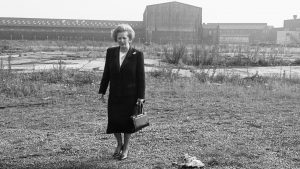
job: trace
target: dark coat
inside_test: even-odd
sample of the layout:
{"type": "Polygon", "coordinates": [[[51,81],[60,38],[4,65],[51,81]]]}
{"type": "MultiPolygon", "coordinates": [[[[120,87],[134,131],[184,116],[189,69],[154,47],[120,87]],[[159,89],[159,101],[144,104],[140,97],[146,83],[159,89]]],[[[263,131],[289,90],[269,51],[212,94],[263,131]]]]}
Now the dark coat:
{"type": "Polygon", "coordinates": [[[132,114],[134,106],[138,98],[143,99],[145,98],[145,81],[144,62],[144,58],[143,53],[133,48],[130,48],[120,68],[119,59],[119,53],[120,47],[113,47],[107,49],[105,65],[103,74],[102,79],[100,85],[99,94],[105,94],[109,84],[108,112],[108,124],[107,133],[133,133],[134,131],[132,122],[130,118],[132,114]]]}

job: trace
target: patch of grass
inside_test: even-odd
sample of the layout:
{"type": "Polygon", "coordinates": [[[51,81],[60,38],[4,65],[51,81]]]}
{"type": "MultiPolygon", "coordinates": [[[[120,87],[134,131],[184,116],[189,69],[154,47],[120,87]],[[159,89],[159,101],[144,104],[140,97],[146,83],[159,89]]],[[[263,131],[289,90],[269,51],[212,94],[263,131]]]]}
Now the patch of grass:
{"type": "Polygon", "coordinates": [[[0,92],[5,95],[11,97],[16,97],[33,96],[44,95],[44,86],[46,83],[51,84],[62,84],[66,86],[81,86],[89,84],[94,84],[100,77],[94,72],[88,72],[69,69],[65,69],[61,61],[52,69],[39,72],[23,73],[16,73],[11,71],[11,69],[3,69],[5,68],[0,69],[0,92]]]}
{"type": "Polygon", "coordinates": [[[179,74],[180,68],[179,68],[176,70],[172,68],[168,68],[164,67],[166,68],[160,68],[153,71],[149,72],[149,76],[159,79],[164,78],[162,79],[173,81],[179,78],[179,74]]]}
{"type": "MultiPolygon", "coordinates": [[[[298,83],[290,83],[281,79],[266,79],[272,87],[267,89],[263,82],[238,77],[212,76],[220,85],[212,83],[202,83],[197,77],[185,78],[178,77],[170,80],[170,73],[154,76],[147,72],[146,79],[147,84],[145,110],[150,118],[151,125],[138,133],[133,134],[131,142],[129,158],[125,161],[117,161],[111,157],[116,143],[113,136],[104,134],[107,123],[106,104],[102,104],[97,93],[100,76],[96,74],[94,83],[87,82],[80,85],[71,85],[67,86],[65,81],[58,83],[49,83],[43,80],[46,76],[35,72],[35,75],[26,75],[30,82],[41,82],[43,86],[43,99],[56,100],[50,104],[33,106],[11,107],[0,110],[0,135],[0,167],[5,168],[110,168],[174,168],[171,164],[185,153],[195,156],[205,164],[207,169],[242,168],[274,169],[291,168],[300,168],[298,151],[300,132],[299,113],[300,87],[298,83]]],[[[15,104],[40,102],[41,97],[28,95],[21,98],[4,96],[0,98],[1,104],[15,104]]],[[[77,78],[83,78],[86,72],[82,74],[77,78]]],[[[69,75],[66,77],[73,77],[76,75],[69,75]]]]}
{"type": "Polygon", "coordinates": [[[42,87],[42,84],[37,82],[38,83],[33,83],[30,81],[18,79],[12,79],[14,80],[9,80],[1,83],[0,92],[7,95],[7,96],[16,97],[33,96],[37,95],[40,91],[42,87]]]}

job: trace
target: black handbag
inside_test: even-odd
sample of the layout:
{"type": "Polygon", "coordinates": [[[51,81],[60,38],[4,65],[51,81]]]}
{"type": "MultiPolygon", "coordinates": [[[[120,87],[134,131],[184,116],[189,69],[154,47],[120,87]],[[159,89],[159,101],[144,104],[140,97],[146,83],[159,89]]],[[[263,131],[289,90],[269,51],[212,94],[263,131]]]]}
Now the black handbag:
{"type": "Polygon", "coordinates": [[[143,102],[139,103],[141,104],[136,104],[134,108],[134,112],[132,116],[131,115],[131,119],[133,120],[134,127],[135,129],[135,133],[136,132],[150,125],[148,116],[147,115],[144,111],[143,106],[143,102]]]}

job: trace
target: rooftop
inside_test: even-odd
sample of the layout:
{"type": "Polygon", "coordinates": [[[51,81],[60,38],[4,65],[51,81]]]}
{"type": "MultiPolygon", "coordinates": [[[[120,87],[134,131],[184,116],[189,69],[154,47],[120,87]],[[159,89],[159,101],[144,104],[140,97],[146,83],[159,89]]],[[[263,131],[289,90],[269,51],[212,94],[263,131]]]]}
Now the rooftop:
{"type": "Polygon", "coordinates": [[[107,20],[90,20],[70,19],[53,19],[33,18],[16,18],[4,17],[0,17],[0,26],[28,26],[49,27],[68,27],[95,28],[114,28],[116,25],[126,23],[130,25],[134,28],[142,28],[143,26],[143,22],[141,21],[127,21],[107,20]]]}
{"type": "Polygon", "coordinates": [[[204,28],[217,28],[219,25],[219,29],[264,29],[268,28],[267,23],[208,23],[203,25],[204,28]]]}

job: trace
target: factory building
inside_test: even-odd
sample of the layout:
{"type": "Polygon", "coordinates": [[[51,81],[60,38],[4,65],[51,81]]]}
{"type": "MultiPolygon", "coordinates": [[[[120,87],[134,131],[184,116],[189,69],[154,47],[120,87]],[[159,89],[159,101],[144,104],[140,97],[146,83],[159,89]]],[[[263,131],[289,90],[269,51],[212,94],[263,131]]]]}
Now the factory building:
{"type": "Polygon", "coordinates": [[[293,19],[284,20],[284,29],[288,30],[289,31],[300,31],[300,19],[297,18],[297,15],[293,15],[293,19]]]}
{"type": "Polygon", "coordinates": [[[154,42],[162,44],[172,42],[197,43],[201,43],[202,21],[202,8],[182,3],[176,2],[167,2],[169,3],[164,3],[152,5],[147,6],[144,12],[143,19],[145,27],[146,39],[147,42],[154,42]]]}
{"type": "MultiPolygon", "coordinates": [[[[174,1],[171,2],[156,4],[146,6],[143,16],[143,21],[126,21],[104,20],[61,19],[24,18],[14,18],[0,17],[0,39],[11,40],[82,40],[105,41],[112,41],[110,34],[112,29],[118,24],[125,23],[131,25],[136,32],[135,42],[142,43],[153,43],[164,44],[168,43],[219,44],[255,44],[268,41],[277,41],[271,30],[266,23],[214,23],[202,24],[202,8],[195,6],[174,1]]],[[[285,26],[291,31],[298,31],[300,22],[299,18],[292,21],[285,21],[285,26]]],[[[294,33],[289,33],[294,36],[294,33]]],[[[283,39],[287,39],[285,36],[283,39]]]]}
{"type": "Polygon", "coordinates": [[[89,40],[102,41],[111,40],[110,35],[111,30],[118,24],[125,23],[129,24],[135,29],[137,39],[144,39],[144,33],[143,22],[139,21],[120,21],[98,20],[83,20],[61,19],[52,19],[30,18],[5,18],[1,17],[0,20],[0,39],[11,40],[89,40]]]}
{"type": "Polygon", "coordinates": [[[125,21],[103,20],[57,19],[27,18],[14,18],[0,17],[0,39],[11,40],[87,40],[104,41],[111,40],[110,35],[112,29],[118,24],[125,23],[131,25],[136,32],[136,42],[154,42],[158,43],[177,42],[181,41],[184,42],[200,42],[201,38],[202,12],[202,8],[177,2],[173,2],[171,2],[147,6],[144,12],[143,21],[125,21]]]}
{"type": "Polygon", "coordinates": [[[278,44],[287,45],[300,45],[300,19],[297,18],[297,15],[295,15],[294,14],[293,19],[284,20],[284,25],[283,30],[279,31],[277,31],[277,42],[278,44]]]}
{"type": "Polygon", "coordinates": [[[268,40],[271,28],[267,26],[267,23],[208,23],[203,25],[203,35],[204,41],[213,44],[255,44],[266,41],[268,40]]]}

